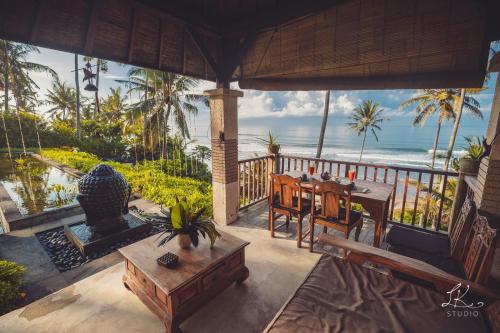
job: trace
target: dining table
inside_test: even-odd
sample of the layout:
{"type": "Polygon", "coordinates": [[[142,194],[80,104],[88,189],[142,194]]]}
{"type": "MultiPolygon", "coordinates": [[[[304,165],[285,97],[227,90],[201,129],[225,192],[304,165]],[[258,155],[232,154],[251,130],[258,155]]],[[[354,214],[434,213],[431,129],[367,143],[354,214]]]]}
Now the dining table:
{"type": "MultiPolygon", "coordinates": [[[[373,244],[374,247],[380,247],[381,241],[386,229],[391,198],[394,190],[394,186],[390,184],[372,181],[370,180],[354,179],[354,186],[351,192],[351,203],[357,203],[361,205],[365,211],[369,213],[369,218],[375,221],[375,226],[373,244]]],[[[325,180],[321,178],[320,174],[314,173],[312,176],[307,173],[307,180],[301,180],[300,185],[304,192],[312,193],[312,180],[321,181],[338,181],[342,183],[346,183],[350,182],[348,178],[342,177],[333,177],[329,180],[325,180]]],[[[290,171],[285,173],[295,178],[299,178],[305,173],[301,171],[290,171]]]]}

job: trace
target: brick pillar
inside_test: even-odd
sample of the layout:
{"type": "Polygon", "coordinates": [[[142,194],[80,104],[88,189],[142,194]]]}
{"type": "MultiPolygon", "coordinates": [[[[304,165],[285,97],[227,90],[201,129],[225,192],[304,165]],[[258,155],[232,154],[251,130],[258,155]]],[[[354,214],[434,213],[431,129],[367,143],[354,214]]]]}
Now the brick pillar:
{"type": "Polygon", "coordinates": [[[244,96],[241,91],[232,90],[224,88],[205,91],[204,95],[209,96],[210,102],[211,136],[212,158],[213,211],[215,222],[223,224],[230,224],[238,218],[239,202],[238,163],[238,143],[237,138],[238,134],[237,111],[237,98],[244,96]]]}
{"type": "Polygon", "coordinates": [[[478,208],[500,219],[500,134],[493,142],[493,139],[500,128],[500,76],[497,77],[495,93],[492,106],[486,138],[488,143],[492,143],[491,151],[490,155],[482,160],[478,174],[477,185],[477,191],[475,194],[475,200],[478,208]]]}

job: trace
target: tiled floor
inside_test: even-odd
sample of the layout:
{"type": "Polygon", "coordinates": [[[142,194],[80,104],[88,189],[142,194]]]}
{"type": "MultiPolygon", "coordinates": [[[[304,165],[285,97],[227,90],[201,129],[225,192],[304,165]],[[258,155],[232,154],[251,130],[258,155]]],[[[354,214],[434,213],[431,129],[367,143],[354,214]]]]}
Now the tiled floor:
{"type": "MultiPolygon", "coordinates": [[[[180,325],[183,332],[242,332],[261,332],[303,280],[319,258],[320,253],[310,253],[305,242],[304,248],[298,249],[294,238],[296,224],[292,222],[288,231],[276,232],[276,238],[271,238],[267,229],[267,207],[265,202],[240,212],[240,220],[229,226],[218,226],[224,231],[251,243],[246,249],[246,264],[251,274],[243,284],[231,286],[200,309],[193,315],[180,325]]],[[[164,327],[159,319],[140,302],[137,297],[123,286],[122,281],[124,266],[122,258],[114,258],[113,262],[119,263],[85,278],[22,308],[0,317],[0,332],[16,333],[21,332],[73,332],[117,333],[130,332],[164,332],[164,327]]],[[[371,244],[373,237],[373,224],[367,221],[361,234],[360,241],[371,244]]],[[[151,205],[148,210],[156,208],[151,205]]]]}

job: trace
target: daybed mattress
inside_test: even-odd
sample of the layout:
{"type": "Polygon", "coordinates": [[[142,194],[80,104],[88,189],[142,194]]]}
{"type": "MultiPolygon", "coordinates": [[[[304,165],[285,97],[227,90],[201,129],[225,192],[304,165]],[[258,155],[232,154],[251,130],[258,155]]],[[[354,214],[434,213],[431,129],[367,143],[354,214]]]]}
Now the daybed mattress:
{"type": "Polygon", "coordinates": [[[438,332],[469,333],[486,332],[487,328],[480,313],[479,317],[460,317],[452,314],[453,307],[445,307],[441,305],[449,300],[449,296],[380,273],[373,269],[366,268],[328,255],[323,255],[307,278],[264,331],[273,333],[338,332],[414,332],[425,333],[438,332]]]}

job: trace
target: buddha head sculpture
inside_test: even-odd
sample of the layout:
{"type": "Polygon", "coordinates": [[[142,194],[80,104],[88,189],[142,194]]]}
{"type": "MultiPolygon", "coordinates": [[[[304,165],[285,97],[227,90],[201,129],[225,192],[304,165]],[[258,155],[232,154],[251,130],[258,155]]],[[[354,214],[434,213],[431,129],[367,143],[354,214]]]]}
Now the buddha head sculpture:
{"type": "Polygon", "coordinates": [[[125,179],[123,175],[117,172],[110,166],[103,164],[99,164],[93,168],[90,172],[81,178],[78,183],[78,192],[77,199],[85,212],[86,218],[86,224],[91,227],[93,231],[102,234],[111,233],[124,227],[124,223],[123,214],[128,214],[128,203],[132,189],[125,179]]]}

